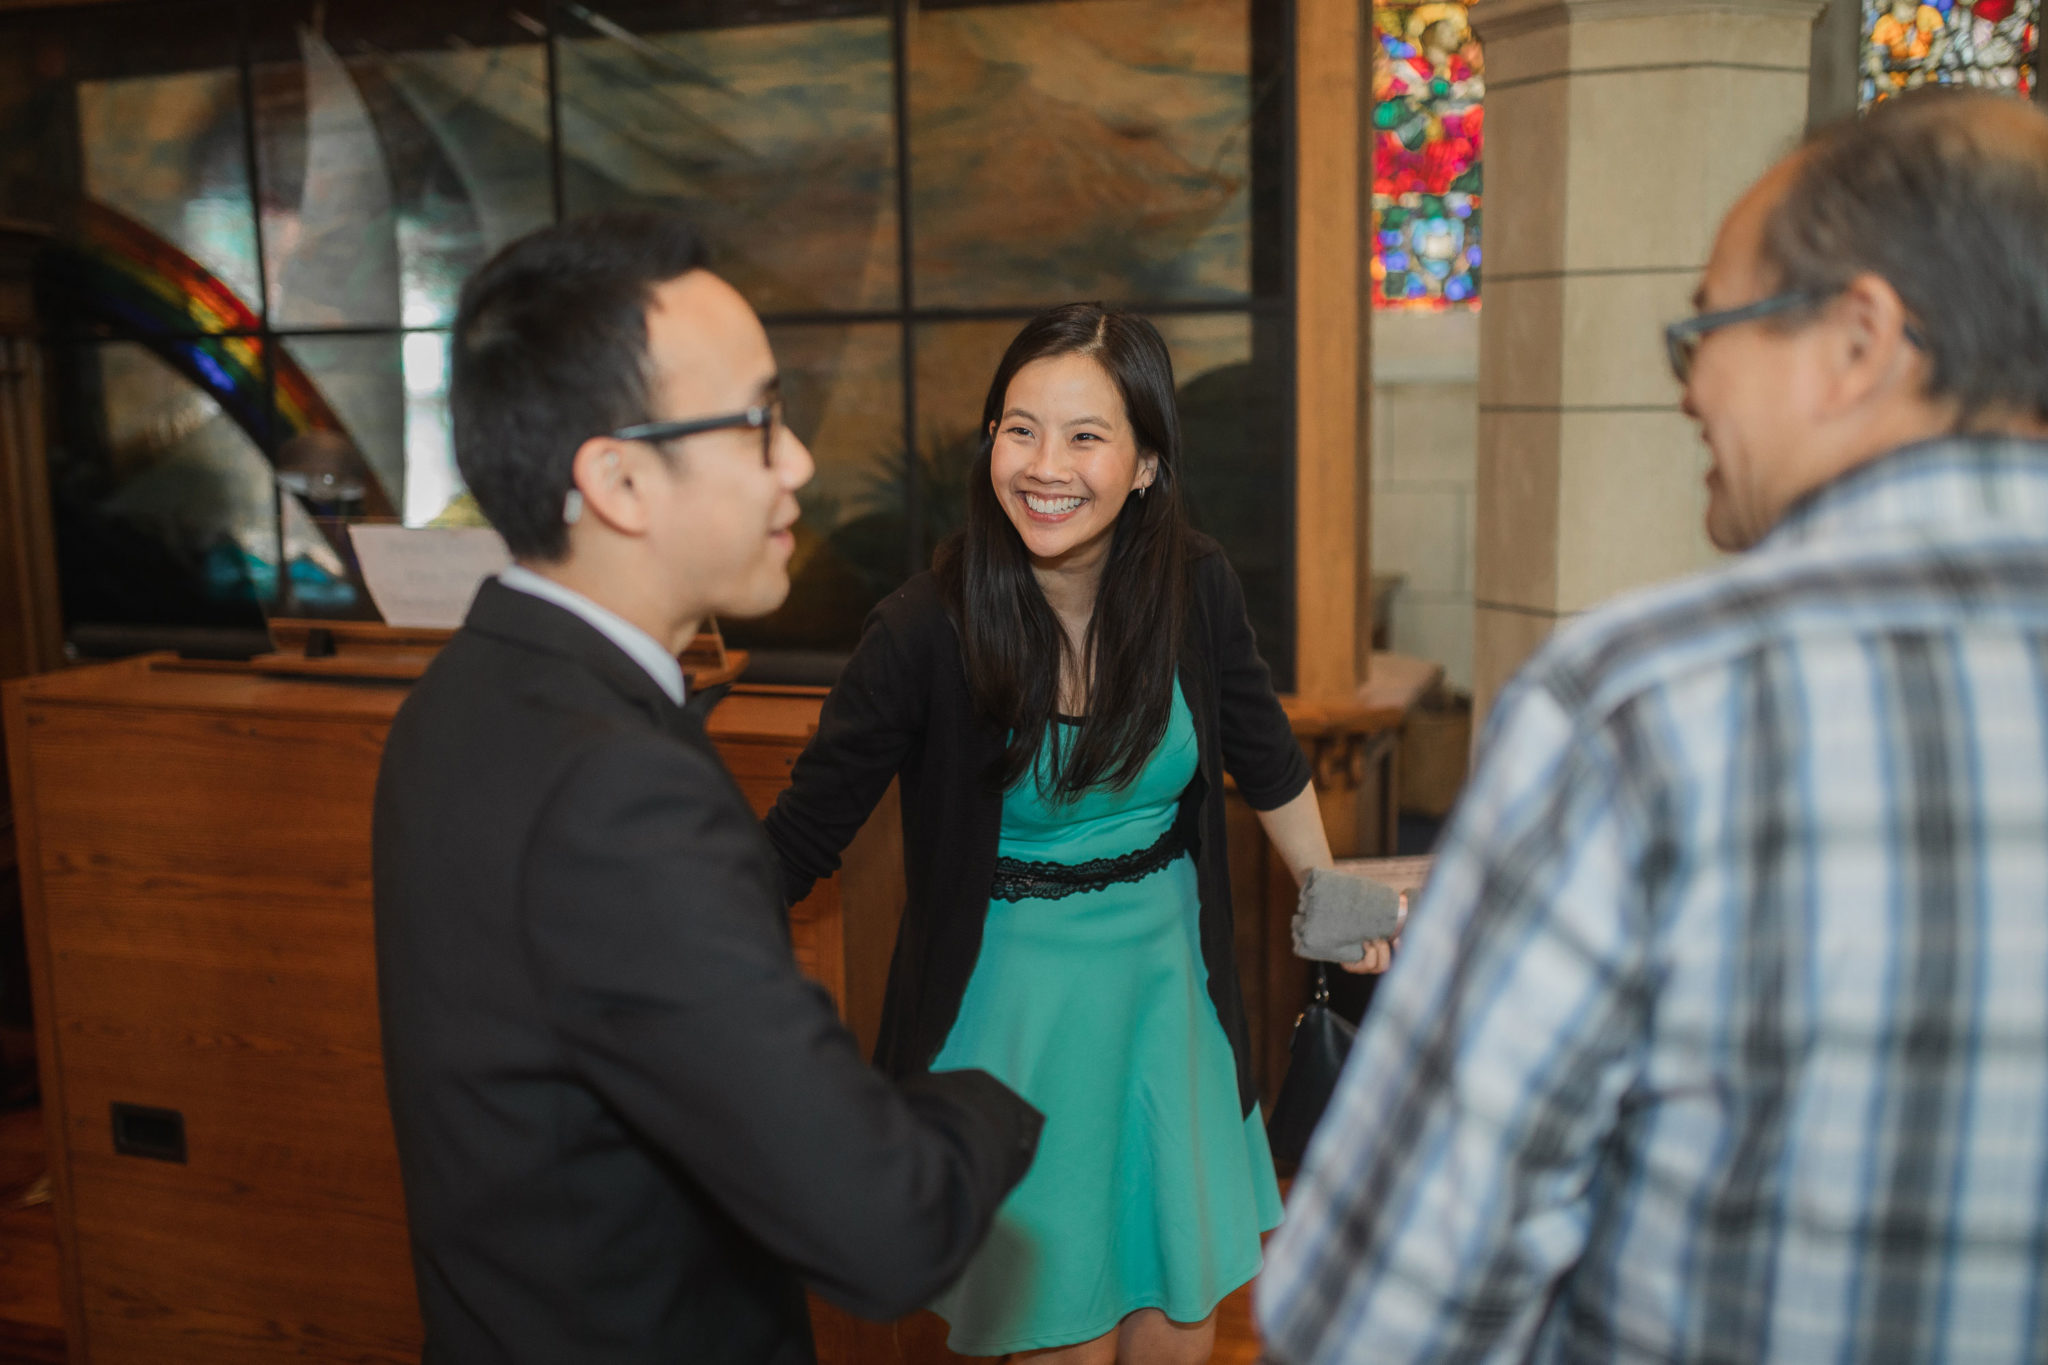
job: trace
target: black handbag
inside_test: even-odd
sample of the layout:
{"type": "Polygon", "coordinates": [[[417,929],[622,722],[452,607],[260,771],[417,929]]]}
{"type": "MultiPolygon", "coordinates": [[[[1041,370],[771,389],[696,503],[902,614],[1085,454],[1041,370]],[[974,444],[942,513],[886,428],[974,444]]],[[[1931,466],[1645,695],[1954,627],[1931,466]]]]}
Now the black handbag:
{"type": "Polygon", "coordinates": [[[1357,1029],[1331,1008],[1325,966],[1317,964],[1313,992],[1295,1025],[1291,1041],[1288,1070],[1267,1124],[1269,1146],[1276,1161],[1291,1167],[1299,1162],[1333,1094],[1357,1029]]]}

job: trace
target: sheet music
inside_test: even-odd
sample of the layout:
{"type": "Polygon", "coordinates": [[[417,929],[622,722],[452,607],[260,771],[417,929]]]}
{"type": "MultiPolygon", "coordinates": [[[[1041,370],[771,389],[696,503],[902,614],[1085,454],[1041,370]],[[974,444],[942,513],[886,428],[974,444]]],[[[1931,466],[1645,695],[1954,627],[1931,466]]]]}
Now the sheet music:
{"type": "Polygon", "coordinates": [[[408,527],[384,524],[351,524],[348,530],[364,583],[385,622],[397,627],[459,628],[481,581],[509,565],[512,560],[501,537],[488,527],[408,527]]]}

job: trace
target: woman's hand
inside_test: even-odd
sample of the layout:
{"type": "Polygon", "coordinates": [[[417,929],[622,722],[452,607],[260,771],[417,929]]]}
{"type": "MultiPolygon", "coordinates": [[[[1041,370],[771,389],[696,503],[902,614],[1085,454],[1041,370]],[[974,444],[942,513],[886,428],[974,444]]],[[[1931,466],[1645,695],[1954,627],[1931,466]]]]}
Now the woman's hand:
{"type": "MultiPolygon", "coordinates": [[[[1383,973],[1390,967],[1401,938],[1397,935],[1390,939],[1370,940],[1363,943],[1363,957],[1357,962],[1339,964],[1346,972],[1357,975],[1375,975],[1383,973]]],[[[1400,897],[1399,922],[1404,924],[1408,911],[1408,893],[1402,892],[1400,897]]]]}
{"type": "Polygon", "coordinates": [[[1392,963],[1394,950],[1398,943],[1398,939],[1369,941],[1364,944],[1364,955],[1359,961],[1339,964],[1348,973],[1359,975],[1377,975],[1385,972],[1392,963]]]}
{"type": "MultiPolygon", "coordinates": [[[[1275,810],[1259,813],[1259,819],[1275,848],[1279,851],[1299,885],[1311,868],[1328,868],[1334,865],[1312,783],[1294,799],[1275,810]]],[[[1338,964],[1347,972],[1358,975],[1378,975],[1389,969],[1400,940],[1398,932],[1394,938],[1365,941],[1360,961],[1338,964]]],[[[1408,893],[1401,892],[1398,922],[1405,923],[1408,907],[1408,893]]]]}

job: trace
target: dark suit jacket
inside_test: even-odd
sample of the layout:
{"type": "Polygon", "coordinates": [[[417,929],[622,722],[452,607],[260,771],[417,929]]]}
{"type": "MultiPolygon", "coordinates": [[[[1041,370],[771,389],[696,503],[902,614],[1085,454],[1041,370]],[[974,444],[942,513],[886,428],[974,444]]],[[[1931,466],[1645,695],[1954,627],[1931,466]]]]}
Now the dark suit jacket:
{"type": "Polygon", "coordinates": [[[801,1362],[813,1356],[802,1282],[858,1314],[889,1318],[918,1306],[950,1282],[986,1231],[996,1204],[1028,1167],[1038,1114],[983,1072],[948,1073],[893,1086],[864,1063],[824,992],[798,975],[773,858],[756,821],[689,711],[675,707],[638,665],[570,611],[488,581],[463,626],[401,707],[385,752],[375,807],[376,928],[385,1059],[431,1362],[801,1362]]]}

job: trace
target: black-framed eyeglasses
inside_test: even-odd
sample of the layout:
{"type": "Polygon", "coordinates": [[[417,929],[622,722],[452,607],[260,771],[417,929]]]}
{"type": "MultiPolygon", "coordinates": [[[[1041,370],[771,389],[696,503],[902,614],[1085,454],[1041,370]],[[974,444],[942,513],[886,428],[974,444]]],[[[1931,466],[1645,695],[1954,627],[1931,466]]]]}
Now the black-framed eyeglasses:
{"type": "Polygon", "coordinates": [[[1824,297],[1806,289],[1772,296],[1742,307],[1700,314],[1669,324],[1664,332],[1668,358],[1673,374],[1681,385],[1689,383],[1689,375],[1701,343],[1709,333],[1731,325],[1819,303],[1824,297]]]}
{"type": "MultiPolygon", "coordinates": [[[[1735,324],[1823,302],[1832,295],[1808,289],[1775,295],[1742,307],[1701,314],[1669,324],[1665,329],[1667,354],[1673,374],[1681,385],[1686,384],[1703,338],[1714,331],[1735,324]]],[[[1927,344],[1924,332],[1908,322],[1902,329],[1906,342],[1925,352],[1927,344]]]]}
{"type": "Polygon", "coordinates": [[[608,433],[610,438],[620,440],[661,442],[713,431],[740,428],[758,429],[762,435],[762,456],[764,467],[773,467],[776,432],[783,424],[783,400],[777,397],[764,404],[748,407],[742,411],[713,417],[644,423],[621,428],[608,433]]]}

